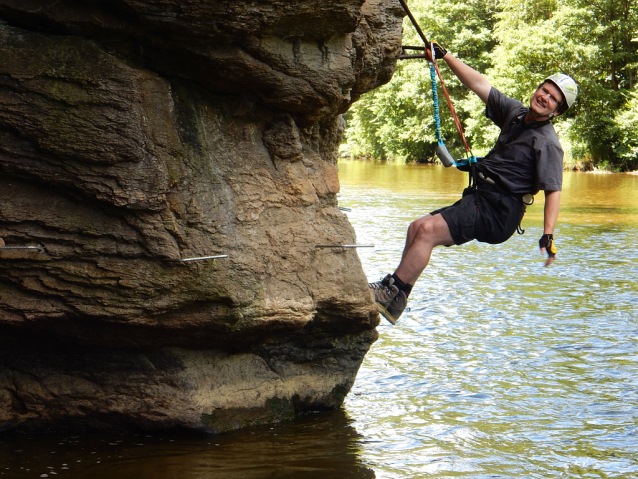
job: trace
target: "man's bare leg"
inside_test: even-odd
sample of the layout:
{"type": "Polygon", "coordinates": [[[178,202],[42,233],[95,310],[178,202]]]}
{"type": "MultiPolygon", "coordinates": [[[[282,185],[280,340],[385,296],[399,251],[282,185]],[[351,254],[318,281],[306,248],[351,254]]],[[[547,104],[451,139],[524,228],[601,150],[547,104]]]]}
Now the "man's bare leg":
{"type": "Polygon", "coordinates": [[[394,325],[407,306],[408,297],[414,284],[427,265],[433,248],[440,245],[449,245],[454,244],[447,223],[440,214],[436,215],[427,215],[411,223],[406,238],[406,244],[399,266],[393,275],[387,275],[382,281],[375,283],[369,283],[380,313],[394,325]]]}
{"type": "Polygon", "coordinates": [[[439,214],[433,215],[427,215],[413,222],[408,229],[406,240],[406,245],[399,266],[395,272],[395,274],[402,282],[413,286],[429,262],[432,251],[434,247],[442,245],[450,245],[454,244],[446,220],[439,214]]]}
{"type": "Polygon", "coordinates": [[[408,249],[409,249],[413,242],[417,232],[420,225],[432,218],[432,214],[428,214],[414,221],[410,224],[407,232],[405,244],[404,249],[402,253],[402,260],[404,258],[408,249]]]}

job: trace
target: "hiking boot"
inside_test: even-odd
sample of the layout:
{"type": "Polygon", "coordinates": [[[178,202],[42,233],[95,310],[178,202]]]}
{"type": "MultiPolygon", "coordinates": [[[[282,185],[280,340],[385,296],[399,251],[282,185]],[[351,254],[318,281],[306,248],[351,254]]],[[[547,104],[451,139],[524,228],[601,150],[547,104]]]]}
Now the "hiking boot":
{"type": "Polygon", "coordinates": [[[393,311],[398,312],[397,318],[397,320],[407,303],[407,298],[405,297],[405,293],[399,291],[397,287],[394,284],[394,279],[391,275],[387,275],[382,281],[368,284],[372,292],[380,312],[387,320],[393,324],[395,324],[396,320],[388,310],[391,306],[402,293],[404,299],[401,303],[401,299],[394,308],[393,306],[393,311]],[[399,310],[398,309],[402,303],[403,307],[399,310]]]}
{"type": "Polygon", "coordinates": [[[394,284],[394,278],[390,275],[388,275],[381,281],[368,284],[373,294],[376,303],[386,308],[387,308],[399,291],[397,287],[394,284]]]}
{"type": "Polygon", "coordinates": [[[406,293],[403,291],[399,291],[399,292],[385,310],[386,311],[381,310],[382,315],[390,322],[395,325],[397,321],[406,308],[408,300],[406,293]]]}

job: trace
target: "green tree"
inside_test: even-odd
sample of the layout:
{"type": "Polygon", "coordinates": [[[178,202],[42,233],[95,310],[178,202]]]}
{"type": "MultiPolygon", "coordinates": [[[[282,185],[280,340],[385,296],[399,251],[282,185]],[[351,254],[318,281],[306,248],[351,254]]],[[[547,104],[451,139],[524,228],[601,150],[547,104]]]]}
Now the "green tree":
{"type": "Polygon", "coordinates": [[[625,169],[632,170],[638,169],[638,90],[634,87],[633,91],[628,94],[628,99],[624,107],[615,119],[619,146],[615,151],[621,160],[621,167],[625,169]]]}
{"type": "MultiPolygon", "coordinates": [[[[555,120],[555,125],[567,152],[575,159],[590,159],[595,163],[610,164],[623,169],[638,168],[636,108],[636,76],[638,72],[638,0],[475,0],[468,2],[453,0],[414,0],[409,4],[425,33],[438,41],[455,55],[487,76],[491,83],[502,92],[527,104],[534,89],[548,76],[557,72],[569,73],[579,84],[579,97],[573,108],[555,120]]],[[[375,157],[394,157],[417,159],[433,157],[435,145],[433,112],[427,63],[401,63],[391,84],[369,94],[349,112],[347,143],[351,151],[375,157]]],[[[440,66],[457,110],[474,149],[487,149],[494,141],[497,130],[484,116],[484,104],[460,84],[441,62],[440,66]]],[[[448,149],[458,155],[463,151],[449,115],[442,114],[443,131],[448,149]]],[[[404,25],[404,45],[418,45],[420,41],[406,18],[404,25]]],[[[448,113],[442,101],[441,112],[448,113]]]]}
{"type": "MultiPolygon", "coordinates": [[[[436,146],[434,115],[429,67],[425,60],[403,60],[398,65],[392,82],[363,96],[348,112],[345,150],[355,156],[369,156],[375,158],[396,158],[410,160],[432,160],[436,146]]],[[[496,0],[475,0],[471,1],[451,0],[445,1],[417,0],[410,2],[410,8],[426,36],[439,42],[479,70],[488,68],[491,64],[490,51],[494,45],[491,33],[495,22],[496,0]]],[[[448,148],[459,157],[464,150],[439,88],[442,129],[448,148]]],[[[448,89],[462,120],[472,120],[464,105],[468,92],[453,75],[443,71],[448,89]]],[[[422,46],[422,42],[406,16],[404,23],[404,45],[422,46]]],[[[439,66],[445,71],[444,61],[439,66]]]]}
{"type": "Polygon", "coordinates": [[[400,64],[392,82],[374,91],[363,96],[347,114],[347,144],[350,154],[357,156],[367,156],[379,159],[400,158],[417,160],[431,155],[432,145],[435,141],[434,130],[433,107],[429,95],[429,73],[422,63],[400,64]]]}
{"type": "Polygon", "coordinates": [[[522,0],[506,0],[501,3],[503,9],[495,29],[495,35],[499,43],[494,52],[494,68],[488,72],[497,88],[524,101],[533,89],[546,77],[558,71],[572,75],[579,84],[579,97],[575,107],[557,120],[569,122],[565,140],[571,143],[573,154],[578,158],[589,157],[598,162],[608,162],[622,166],[624,162],[621,157],[623,137],[616,116],[627,102],[627,92],[633,88],[638,56],[638,46],[635,41],[638,31],[638,22],[635,0],[563,0],[543,2],[538,9],[522,0]]]}

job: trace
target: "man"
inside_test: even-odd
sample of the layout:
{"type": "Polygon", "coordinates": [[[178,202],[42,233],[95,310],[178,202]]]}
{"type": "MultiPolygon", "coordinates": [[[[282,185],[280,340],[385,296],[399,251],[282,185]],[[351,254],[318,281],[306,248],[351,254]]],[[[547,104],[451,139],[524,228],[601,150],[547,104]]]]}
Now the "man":
{"type": "Polygon", "coordinates": [[[552,75],[541,84],[531,97],[529,109],[518,101],[507,97],[491,86],[485,77],[453,56],[438,45],[434,43],[435,57],[444,60],[456,76],[486,104],[486,114],[501,130],[496,145],[478,165],[477,184],[454,205],[433,212],[410,224],[401,261],[394,274],[388,275],[381,281],[369,285],[381,314],[394,325],[405,308],[411,289],[427,265],[433,248],[437,246],[460,245],[473,239],[494,244],[502,243],[511,237],[520,225],[525,208],[523,197],[545,190],[544,233],[539,242],[541,253],[547,254],[546,267],[554,261],[556,252],[553,235],[558,216],[562,183],[563,152],[550,119],[563,113],[574,103],[577,95],[577,85],[571,77],[561,74],[552,75]]]}

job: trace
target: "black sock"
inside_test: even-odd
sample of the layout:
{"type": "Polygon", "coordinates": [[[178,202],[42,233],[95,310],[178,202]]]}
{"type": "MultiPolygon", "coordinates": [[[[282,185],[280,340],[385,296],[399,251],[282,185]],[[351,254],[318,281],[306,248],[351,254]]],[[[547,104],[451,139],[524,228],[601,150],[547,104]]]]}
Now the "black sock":
{"type": "Polygon", "coordinates": [[[396,285],[399,290],[404,292],[406,295],[406,297],[410,297],[409,296],[413,287],[413,285],[408,284],[404,283],[395,273],[392,276],[394,280],[394,285],[396,285]]]}

